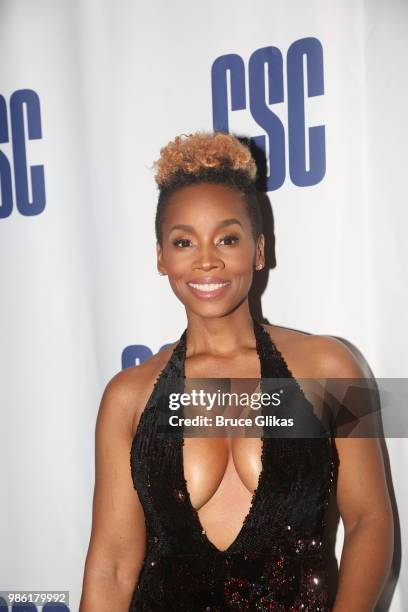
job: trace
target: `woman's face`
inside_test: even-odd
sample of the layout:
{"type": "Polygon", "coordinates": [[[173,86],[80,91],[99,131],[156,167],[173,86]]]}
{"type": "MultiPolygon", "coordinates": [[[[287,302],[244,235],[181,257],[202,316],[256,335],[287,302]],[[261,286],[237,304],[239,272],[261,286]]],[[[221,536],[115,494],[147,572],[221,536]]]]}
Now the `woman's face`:
{"type": "Polygon", "coordinates": [[[163,245],[156,244],[158,270],[168,275],[170,284],[175,294],[189,311],[205,317],[217,317],[229,313],[246,298],[251,287],[255,265],[264,264],[264,238],[262,234],[255,245],[250,220],[243,195],[236,189],[219,184],[200,184],[183,187],[173,193],[166,205],[162,227],[163,245]]]}

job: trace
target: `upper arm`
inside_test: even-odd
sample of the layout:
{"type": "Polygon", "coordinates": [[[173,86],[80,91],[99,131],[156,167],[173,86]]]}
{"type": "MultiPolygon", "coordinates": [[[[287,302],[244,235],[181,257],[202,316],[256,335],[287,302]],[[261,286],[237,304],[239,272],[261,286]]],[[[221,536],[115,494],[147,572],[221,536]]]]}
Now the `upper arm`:
{"type": "Polygon", "coordinates": [[[134,378],[125,370],[112,378],[107,385],[102,396],[96,423],[95,436],[95,482],[93,502],[92,528],[87,561],[87,574],[112,575],[125,582],[136,580],[145,552],[145,529],[144,514],[136,491],[133,486],[130,468],[130,451],[132,440],[132,418],[136,409],[135,403],[142,394],[138,394],[134,378]]]}
{"type": "Polygon", "coordinates": [[[391,509],[386,480],[381,449],[377,438],[336,438],[336,444],[339,456],[339,471],[337,489],[337,501],[340,514],[346,531],[352,528],[362,520],[373,518],[391,518],[391,509]]]}
{"type": "MultiPolygon", "coordinates": [[[[366,437],[348,437],[344,434],[335,438],[339,459],[339,468],[337,486],[337,504],[346,532],[362,520],[374,518],[392,520],[391,506],[389,498],[382,453],[379,439],[366,433],[366,437]]],[[[359,378],[364,380],[364,369],[357,359],[344,343],[334,338],[321,336],[318,341],[320,345],[319,356],[320,366],[319,373],[320,377],[348,379],[359,378]]]]}

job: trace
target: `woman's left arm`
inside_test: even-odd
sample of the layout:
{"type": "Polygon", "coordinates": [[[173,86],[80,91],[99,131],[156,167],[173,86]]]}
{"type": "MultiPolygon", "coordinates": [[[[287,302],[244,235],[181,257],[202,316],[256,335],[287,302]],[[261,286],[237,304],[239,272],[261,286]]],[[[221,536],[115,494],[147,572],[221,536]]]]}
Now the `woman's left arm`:
{"type": "Polygon", "coordinates": [[[335,438],[340,461],[337,494],[337,503],[344,527],[344,541],[341,558],[338,589],[333,612],[372,612],[381,593],[391,565],[393,549],[393,518],[387,488],[381,451],[377,438],[335,438]]]}
{"type": "MultiPolygon", "coordinates": [[[[394,536],[392,511],[388,491],[381,449],[378,438],[336,437],[335,441],[339,457],[339,468],[337,486],[337,503],[344,527],[344,542],[341,556],[338,589],[332,612],[372,612],[380,596],[390,569],[392,560],[394,536]]],[[[330,337],[323,352],[325,376],[335,378],[364,378],[364,374],[352,352],[338,340],[330,337]]]]}

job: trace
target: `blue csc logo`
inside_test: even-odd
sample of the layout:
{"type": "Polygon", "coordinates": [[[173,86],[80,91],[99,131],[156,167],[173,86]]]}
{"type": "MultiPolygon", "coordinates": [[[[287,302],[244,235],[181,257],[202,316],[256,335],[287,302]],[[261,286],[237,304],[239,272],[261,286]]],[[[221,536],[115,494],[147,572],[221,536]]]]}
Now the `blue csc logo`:
{"type": "Polygon", "coordinates": [[[304,187],[318,184],[325,176],[325,125],[306,127],[305,106],[305,96],[310,97],[324,95],[323,49],[319,40],[312,37],[300,39],[292,43],[287,52],[285,67],[281,51],[275,46],[262,47],[253,52],[249,59],[247,69],[241,56],[237,54],[229,54],[218,57],[214,62],[211,70],[213,117],[213,127],[215,131],[229,132],[229,113],[248,108],[254,121],[263,129],[267,136],[261,135],[251,138],[251,142],[266,155],[268,147],[270,172],[266,180],[266,191],[276,190],[283,185],[286,175],[285,130],[281,120],[271,109],[271,105],[285,102],[284,76],[286,71],[286,91],[288,162],[290,179],[294,185],[304,187]],[[229,75],[230,82],[230,101],[228,101],[227,79],[229,75]],[[246,69],[248,73],[248,96],[246,89],[246,69]],[[304,69],[304,56],[307,61],[304,69]],[[265,66],[268,77],[265,79],[265,66]]]}
{"type": "Polygon", "coordinates": [[[7,218],[13,211],[13,183],[15,189],[16,207],[20,214],[27,216],[38,215],[45,209],[45,192],[44,169],[43,165],[37,165],[29,166],[27,160],[26,145],[28,141],[42,138],[41,118],[39,97],[35,91],[28,89],[21,89],[11,94],[9,106],[4,97],[0,94],[0,146],[11,142],[11,160],[0,147],[0,218],[7,218]],[[8,118],[10,118],[10,131],[8,118]]]}

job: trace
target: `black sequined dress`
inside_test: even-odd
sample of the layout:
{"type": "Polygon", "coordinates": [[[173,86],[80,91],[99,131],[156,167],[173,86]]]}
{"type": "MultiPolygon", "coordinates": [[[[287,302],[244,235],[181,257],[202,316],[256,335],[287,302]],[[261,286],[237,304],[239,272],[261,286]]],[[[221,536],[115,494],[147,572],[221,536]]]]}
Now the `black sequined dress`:
{"type": "MultiPolygon", "coordinates": [[[[335,485],[338,469],[338,457],[335,445],[330,436],[317,438],[284,438],[262,437],[262,468],[249,511],[236,538],[226,550],[220,552],[206,535],[188,494],[183,465],[183,434],[164,437],[157,434],[163,412],[168,411],[168,397],[178,380],[183,386],[186,349],[186,329],[176,345],[169,360],[159,376],[140,419],[132,445],[130,458],[132,479],[144,509],[147,534],[146,552],[128,612],[166,611],[183,612],[260,611],[329,611],[327,575],[322,552],[323,532],[329,496],[335,485]]],[[[262,378],[293,378],[283,357],[262,325],[253,320],[262,378]]]]}

